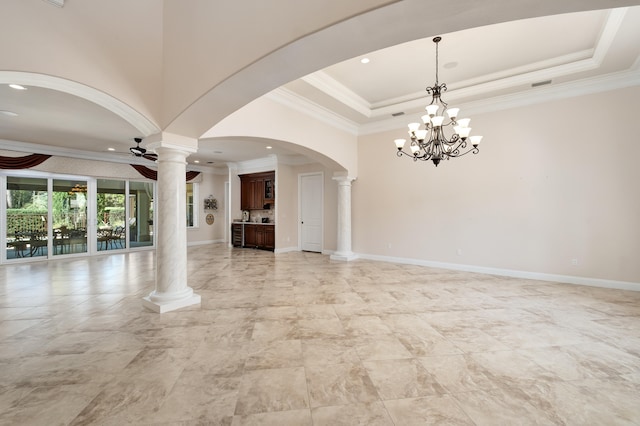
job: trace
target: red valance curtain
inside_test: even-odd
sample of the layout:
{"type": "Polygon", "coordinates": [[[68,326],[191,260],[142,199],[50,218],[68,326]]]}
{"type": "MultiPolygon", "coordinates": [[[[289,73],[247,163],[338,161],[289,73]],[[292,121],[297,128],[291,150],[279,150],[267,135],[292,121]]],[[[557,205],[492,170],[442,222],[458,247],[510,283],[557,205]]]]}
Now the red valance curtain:
{"type": "Polygon", "coordinates": [[[42,163],[51,157],[51,155],[37,154],[32,154],[22,157],[12,157],[0,156],[0,169],[21,169],[30,168],[38,165],[42,163]]]}
{"type": "MultiPolygon", "coordinates": [[[[145,166],[133,164],[130,165],[139,172],[143,176],[148,179],[157,180],[157,171],[151,169],[145,166]]],[[[200,174],[200,172],[194,171],[187,171],[186,174],[186,181],[190,181],[196,177],[200,174]]]]}

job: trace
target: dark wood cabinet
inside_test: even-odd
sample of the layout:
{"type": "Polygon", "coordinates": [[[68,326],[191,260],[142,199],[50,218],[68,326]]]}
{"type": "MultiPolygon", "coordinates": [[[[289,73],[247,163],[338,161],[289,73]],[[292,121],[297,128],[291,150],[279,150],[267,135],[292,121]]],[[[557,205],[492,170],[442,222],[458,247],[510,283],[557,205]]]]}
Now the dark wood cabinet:
{"type": "Polygon", "coordinates": [[[263,195],[262,195],[264,183],[264,179],[257,179],[252,182],[252,209],[264,209],[263,195]]]}
{"type": "Polygon", "coordinates": [[[272,203],[275,199],[275,183],[274,176],[273,176],[264,179],[263,187],[264,189],[263,204],[272,203]]]}
{"type": "Polygon", "coordinates": [[[246,179],[241,179],[241,210],[253,210],[253,193],[252,182],[246,179]]]}
{"type": "Polygon", "coordinates": [[[241,183],[241,210],[256,210],[269,209],[274,207],[275,195],[275,171],[240,175],[241,183]]]}
{"type": "Polygon", "coordinates": [[[269,225],[265,226],[263,226],[264,230],[264,247],[269,250],[274,250],[275,248],[275,226],[269,225]]]}
{"type": "Polygon", "coordinates": [[[255,248],[257,247],[257,243],[256,234],[257,229],[256,229],[258,225],[246,224],[244,226],[244,247],[248,247],[255,248]]]}
{"type": "MultiPolygon", "coordinates": [[[[275,200],[275,171],[240,175],[241,183],[241,210],[261,210],[274,208],[275,200]]],[[[238,246],[275,251],[275,226],[271,224],[265,224],[245,223],[239,225],[243,228],[240,246],[237,245],[233,225],[232,226],[232,238],[234,246],[238,246]]]]}
{"type": "Polygon", "coordinates": [[[243,247],[270,250],[275,250],[275,225],[252,224],[248,223],[243,225],[244,227],[244,242],[243,247]]]}
{"type": "Polygon", "coordinates": [[[256,225],[255,244],[256,248],[261,248],[265,246],[264,241],[264,226],[260,225],[256,225]]]}

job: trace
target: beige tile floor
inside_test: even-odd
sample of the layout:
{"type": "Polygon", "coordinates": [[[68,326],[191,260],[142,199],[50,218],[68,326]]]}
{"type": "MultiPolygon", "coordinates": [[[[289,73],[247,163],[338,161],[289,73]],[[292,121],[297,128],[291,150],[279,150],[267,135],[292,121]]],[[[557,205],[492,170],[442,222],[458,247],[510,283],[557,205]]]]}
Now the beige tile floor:
{"type": "Polygon", "coordinates": [[[495,425],[556,424],[589,425],[640,424],[640,293],[524,280],[369,261],[334,262],[319,254],[301,253],[278,254],[213,245],[189,249],[189,283],[202,297],[202,306],[160,315],[143,310],[139,299],[154,288],[154,253],[144,252],[0,267],[0,424],[33,425],[75,424],[258,425],[495,425]]]}

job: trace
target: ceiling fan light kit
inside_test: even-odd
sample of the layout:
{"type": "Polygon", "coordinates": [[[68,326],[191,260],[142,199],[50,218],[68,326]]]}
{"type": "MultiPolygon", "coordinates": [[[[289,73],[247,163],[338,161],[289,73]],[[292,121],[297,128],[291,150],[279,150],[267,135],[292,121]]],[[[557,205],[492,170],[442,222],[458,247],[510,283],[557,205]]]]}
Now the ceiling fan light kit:
{"type": "Polygon", "coordinates": [[[459,108],[449,108],[447,103],[441,98],[441,94],[447,90],[446,83],[440,84],[438,78],[438,44],[442,37],[436,37],[432,39],[436,46],[436,80],[434,86],[426,88],[427,93],[432,96],[431,103],[424,109],[428,112],[421,117],[425,129],[420,128],[421,124],[417,122],[409,123],[410,153],[404,150],[406,139],[394,139],[397,150],[397,157],[405,155],[416,160],[426,161],[431,160],[436,167],[443,160],[460,157],[469,153],[477,154],[479,150],[478,146],[483,136],[471,136],[470,118],[458,119],[459,108]],[[446,137],[445,129],[453,130],[451,137],[446,137]]]}
{"type": "Polygon", "coordinates": [[[142,141],[142,138],[134,138],[135,143],[136,141],[136,146],[130,148],[130,152],[135,156],[137,157],[141,157],[145,154],[147,150],[144,148],[139,146],[142,141]]]}

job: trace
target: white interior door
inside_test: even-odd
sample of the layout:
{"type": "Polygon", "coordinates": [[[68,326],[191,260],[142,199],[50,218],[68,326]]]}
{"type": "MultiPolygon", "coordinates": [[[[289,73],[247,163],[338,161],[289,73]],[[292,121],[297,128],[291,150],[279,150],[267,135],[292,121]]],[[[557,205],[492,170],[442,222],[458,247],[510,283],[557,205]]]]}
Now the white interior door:
{"type": "Polygon", "coordinates": [[[299,182],[300,218],[300,246],[302,251],[322,252],[323,218],[323,173],[315,174],[302,174],[299,178],[299,182]]]}

